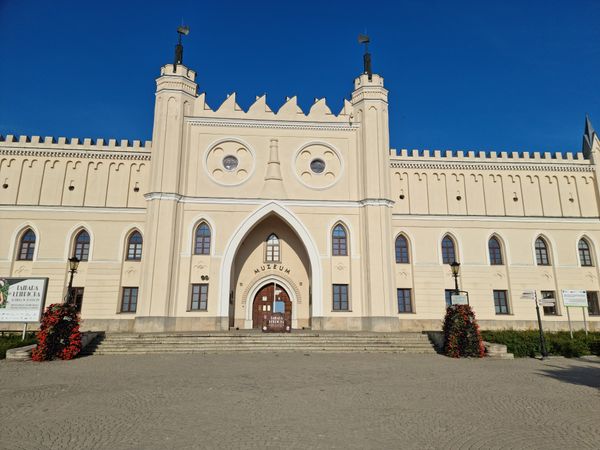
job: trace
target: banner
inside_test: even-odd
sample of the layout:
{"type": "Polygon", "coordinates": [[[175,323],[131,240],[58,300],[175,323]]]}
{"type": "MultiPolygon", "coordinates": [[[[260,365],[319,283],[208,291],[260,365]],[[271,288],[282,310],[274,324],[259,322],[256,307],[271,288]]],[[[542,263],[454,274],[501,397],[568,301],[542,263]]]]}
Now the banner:
{"type": "Polygon", "coordinates": [[[45,302],[48,278],[0,278],[0,322],[16,322],[23,323],[40,321],[45,302]]]}

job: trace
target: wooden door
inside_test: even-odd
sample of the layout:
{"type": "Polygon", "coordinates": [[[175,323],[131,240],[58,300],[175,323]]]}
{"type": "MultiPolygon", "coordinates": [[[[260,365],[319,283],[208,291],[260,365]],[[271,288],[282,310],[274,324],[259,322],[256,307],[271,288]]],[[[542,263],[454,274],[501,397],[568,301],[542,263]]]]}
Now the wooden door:
{"type": "Polygon", "coordinates": [[[275,283],[271,282],[261,288],[255,296],[253,303],[253,328],[258,329],[262,329],[263,325],[267,324],[273,312],[273,305],[275,297],[279,301],[283,301],[285,305],[284,319],[286,325],[291,331],[292,307],[292,303],[286,290],[279,284],[276,285],[277,293],[276,297],[274,296],[275,290],[275,283]]]}

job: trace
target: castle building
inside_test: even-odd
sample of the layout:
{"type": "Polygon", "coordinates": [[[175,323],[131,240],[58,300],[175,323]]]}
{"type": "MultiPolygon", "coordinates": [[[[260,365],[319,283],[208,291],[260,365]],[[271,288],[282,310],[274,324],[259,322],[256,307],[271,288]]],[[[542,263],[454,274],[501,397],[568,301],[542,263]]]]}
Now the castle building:
{"type": "Polygon", "coordinates": [[[456,285],[449,263],[460,262],[459,290],[466,292],[482,328],[527,328],[537,326],[535,304],[521,297],[522,291],[535,290],[538,296],[557,299],[542,309],[546,329],[567,329],[567,311],[561,293],[566,289],[587,291],[588,307],[570,311],[575,328],[583,327],[584,314],[590,329],[600,329],[599,283],[600,205],[599,176],[600,140],[587,121],[582,154],[394,150],[389,143],[388,93],[382,77],[367,70],[354,80],[354,90],[336,115],[321,98],[305,113],[292,96],[275,112],[262,95],[245,112],[231,93],[221,105],[212,109],[198,89],[195,71],[178,62],[162,66],[157,82],[152,142],[3,136],[0,146],[0,277],[49,277],[46,304],[64,301],[69,277],[68,258],[74,255],[81,261],[73,282],[85,329],[115,331],[187,331],[259,328],[261,317],[280,308],[293,329],[396,331],[438,330],[456,285]]]}

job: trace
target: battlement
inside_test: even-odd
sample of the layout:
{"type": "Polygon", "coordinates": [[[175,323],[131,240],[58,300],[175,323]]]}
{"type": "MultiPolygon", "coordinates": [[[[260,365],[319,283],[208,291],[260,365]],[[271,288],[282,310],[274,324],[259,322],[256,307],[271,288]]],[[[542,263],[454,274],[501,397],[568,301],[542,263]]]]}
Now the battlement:
{"type": "Polygon", "coordinates": [[[316,98],[307,114],[298,105],[296,96],[286,97],[286,101],[276,112],[267,104],[266,95],[256,96],[255,102],[245,111],[236,101],[236,92],[228,95],[219,107],[213,110],[207,103],[205,93],[200,94],[195,101],[193,117],[200,117],[246,119],[277,120],[321,122],[333,122],[351,124],[353,120],[353,106],[346,98],[341,110],[336,116],[327,104],[325,98],[316,98]]]}
{"type": "Polygon", "coordinates": [[[585,158],[583,153],[573,153],[569,152],[564,154],[559,152],[526,152],[468,151],[460,150],[456,151],[446,150],[424,150],[390,149],[390,160],[424,160],[446,162],[499,162],[532,163],[536,162],[543,163],[571,163],[575,162],[591,164],[589,160],[585,158]]]}
{"type": "Polygon", "coordinates": [[[18,136],[10,135],[0,135],[0,148],[5,147],[36,148],[63,150],[115,151],[149,153],[152,145],[151,141],[129,140],[122,140],[110,139],[106,140],[101,138],[97,139],[85,138],[81,140],[78,138],[27,136],[24,135],[18,136]]]}

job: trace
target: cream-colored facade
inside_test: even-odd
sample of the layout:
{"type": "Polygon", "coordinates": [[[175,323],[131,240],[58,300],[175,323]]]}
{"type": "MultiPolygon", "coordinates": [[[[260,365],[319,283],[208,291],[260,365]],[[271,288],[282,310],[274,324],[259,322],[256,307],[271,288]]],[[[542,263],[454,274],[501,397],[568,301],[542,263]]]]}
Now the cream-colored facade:
{"type": "MultiPolygon", "coordinates": [[[[83,229],[89,237],[87,260],[80,263],[73,285],[83,289],[82,328],[118,331],[172,331],[245,329],[254,327],[253,308],[265,286],[275,285],[290,295],[293,328],[388,331],[440,329],[446,305],[445,290],[454,289],[454,280],[442,254],[442,240],[449,237],[461,266],[460,289],[465,290],[483,328],[503,327],[528,328],[537,324],[534,303],[520,298],[523,290],[554,291],[559,301],[554,312],[543,317],[547,329],[567,328],[566,309],[559,294],[563,288],[600,292],[598,254],[600,237],[598,168],[600,141],[590,126],[586,130],[583,154],[572,155],[392,150],[389,145],[388,94],[381,76],[363,74],[356,78],[351,97],[335,115],[321,98],[305,114],[292,96],[278,111],[272,111],[263,95],[246,111],[239,107],[233,93],[217,108],[211,108],[198,90],[194,71],[182,65],[164,65],[157,82],[152,143],[5,136],[0,141],[0,276],[49,276],[47,304],[64,300],[69,274],[67,260],[76,250],[76,236],[83,229]],[[535,246],[541,236],[548,250],[548,265],[540,265],[535,246]],[[500,260],[489,252],[489,241],[493,236],[500,245],[500,260]],[[399,235],[408,246],[396,262],[396,240],[399,235]],[[579,248],[581,238],[589,245],[590,266],[579,248]],[[135,231],[143,237],[142,245],[132,249],[130,239],[135,231]],[[32,230],[35,242],[24,249],[24,236],[32,230]],[[495,304],[494,291],[501,292],[501,305],[495,304]],[[407,298],[399,308],[398,289],[407,298]]],[[[600,329],[600,316],[593,305],[585,314],[590,328],[600,329]]],[[[583,327],[581,307],[570,311],[575,327],[583,327]]]]}

